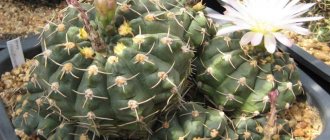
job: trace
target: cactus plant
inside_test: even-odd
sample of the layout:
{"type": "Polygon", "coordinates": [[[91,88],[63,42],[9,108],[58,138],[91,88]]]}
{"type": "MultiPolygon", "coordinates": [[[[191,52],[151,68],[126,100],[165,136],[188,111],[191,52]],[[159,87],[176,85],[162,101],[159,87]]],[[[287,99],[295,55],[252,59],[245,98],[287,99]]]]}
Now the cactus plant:
{"type": "Polygon", "coordinates": [[[185,0],[150,1],[146,0],[135,1],[129,0],[118,1],[118,9],[115,0],[96,0],[94,5],[86,4],[81,4],[74,0],[68,0],[69,5],[61,14],[59,23],[50,22],[45,27],[41,38],[41,42],[44,52],[36,56],[31,80],[27,86],[29,94],[25,95],[22,105],[17,105],[15,110],[22,110],[13,120],[15,128],[28,134],[38,133],[44,137],[56,137],[53,130],[64,127],[60,124],[66,123],[78,125],[91,131],[99,136],[137,138],[142,138],[151,132],[151,128],[157,115],[171,107],[181,100],[180,95],[186,86],[186,81],[190,73],[190,64],[194,55],[191,48],[197,47],[214,34],[215,30],[212,23],[207,19],[202,11],[204,5],[187,5],[185,0]]]}
{"type": "Polygon", "coordinates": [[[229,133],[228,126],[227,117],[223,111],[218,110],[210,108],[208,109],[203,108],[202,106],[195,103],[190,102],[183,105],[181,109],[172,113],[167,113],[159,122],[155,127],[155,132],[152,136],[151,140],[179,140],[188,139],[190,140],[200,138],[208,138],[216,139],[223,138],[226,134],[229,138],[229,134],[235,134],[233,133],[229,133]]]}
{"type": "Polygon", "coordinates": [[[255,116],[253,117],[241,116],[237,118],[230,119],[223,111],[211,108],[204,108],[196,103],[189,102],[184,104],[181,108],[173,113],[168,113],[162,118],[158,121],[160,122],[155,125],[155,133],[151,136],[150,140],[185,140],[183,139],[191,140],[210,139],[221,140],[219,139],[231,140],[235,139],[244,140],[250,139],[257,140],[263,139],[268,132],[272,131],[275,133],[271,135],[271,139],[285,139],[289,140],[292,137],[290,133],[292,129],[288,121],[281,119],[276,119],[273,127],[268,127],[268,118],[264,116],[255,116]]]}
{"type": "Polygon", "coordinates": [[[303,4],[298,1],[279,1],[271,0],[269,1],[223,1],[227,10],[224,15],[215,14],[210,16],[221,20],[229,21],[231,25],[220,29],[217,33],[218,36],[207,42],[201,50],[196,60],[197,70],[197,84],[203,93],[207,95],[215,105],[225,109],[230,112],[235,116],[242,114],[257,115],[269,110],[269,100],[268,93],[275,90],[279,91],[277,106],[280,111],[288,107],[302,91],[302,87],[294,61],[285,53],[280,52],[276,50],[278,45],[292,46],[292,41],[286,38],[281,31],[288,30],[301,34],[309,34],[308,30],[302,27],[300,23],[306,21],[315,21],[324,18],[320,16],[310,17],[301,17],[302,14],[306,13],[313,4],[303,4]],[[300,9],[298,10],[290,10],[292,9],[300,9]]]}
{"type": "Polygon", "coordinates": [[[269,100],[268,93],[276,89],[280,90],[280,99],[278,101],[278,108],[282,110],[289,107],[289,106],[295,99],[295,97],[301,93],[302,87],[294,61],[286,53],[278,52],[271,54],[265,52],[262,46],[253,47],[249,45],[240,47],[239,42],[240,34],[234,34],[236,35],[221,37],[215,37],[205,45],[196,61],[197,69],[197,84],[203,94],[209,97],[212,102],[220,108],[222,108],[234,114],[239,115],[243,113],[253,115],[268,112],[269,108],[269,100]]]}

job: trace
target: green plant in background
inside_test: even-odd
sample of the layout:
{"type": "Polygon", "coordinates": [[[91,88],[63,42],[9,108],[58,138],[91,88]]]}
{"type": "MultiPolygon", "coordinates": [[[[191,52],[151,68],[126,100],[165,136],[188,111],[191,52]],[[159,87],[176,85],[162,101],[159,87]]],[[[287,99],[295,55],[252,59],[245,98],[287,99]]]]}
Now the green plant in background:
{"type": "MultiPolygon", "coordinates": [[[[325,18],[323,19],[318,21],[314,21],[309,23],[309,28],[313,33],[315,38],[316,38],[321,42],[325,42],[330,43],[330,20],[329,18],[325,18]]],[[[314,2],[315,4],[315,5],[308,13],[309,16],[317,16],[330,17],[330,0],[305,0],[303,1],[310,2],[314,2]]]]}

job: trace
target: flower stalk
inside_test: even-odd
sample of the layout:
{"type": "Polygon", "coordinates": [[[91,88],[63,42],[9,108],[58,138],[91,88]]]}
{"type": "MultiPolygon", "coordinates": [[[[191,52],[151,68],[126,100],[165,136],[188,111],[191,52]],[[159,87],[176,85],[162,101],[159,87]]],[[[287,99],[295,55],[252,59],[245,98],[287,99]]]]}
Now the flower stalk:
{"type": "Polygon", "coordinates": [[[76,0],[66,0],[68,4],[73,6],[74,7],[78,10],[80,14],[80,18],[83,20],[84,28],[88,34],[88,36],[91,41],[92,47],[95,51],[104,53],[105,52],[107,48],[106,45],[103,40],[100,36],[98,32],[93,28],[86,13],[86,10],[81,7],[80,3],[76,0]]]}
{"type": "Polygon", "coordinates": [[[278,94],[279,96],[278,90],[274,90],[269,93],[268,96],[270,100],[270,111],[268,115],[268,120],[264,129],[268,131],[264,131],[264,136],[263,140],[272,140],[272,136],[276,134],[277,132],[276,122],[277,116],[277,111],[276,106],[277,100],[278,94]]]}
{"type": "Polygon", "coordinates": [[[95,0],[94,2],[95,8],[97,12],[97,18],[100,23],[101,21],[101,25],[102,25],[104,29],[105,27],[107,30],[107,26],[111,26],[113,21],[114,21],[113,18],[115,16],[116,6],[117,8],[116,0],[95,0]]]}

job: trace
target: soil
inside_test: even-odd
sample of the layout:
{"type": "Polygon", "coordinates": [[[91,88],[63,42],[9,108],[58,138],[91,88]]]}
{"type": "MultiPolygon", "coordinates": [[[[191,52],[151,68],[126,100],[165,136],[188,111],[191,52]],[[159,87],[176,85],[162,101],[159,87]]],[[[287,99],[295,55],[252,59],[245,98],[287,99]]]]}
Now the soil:
{"type": "Polygon", "coordinates": [[[309,104],[305,101],[300,101],[294,104],[279,117],[289,120],[289,125],[293,128],[292,135],[293,136],[295,140],[312,140],[316,138],[317,136],[321,134],[322,130],[322,121],[321,121],[319,113],[317,109],[308,105],[309,104]]]}
{"type": "Polygon", "coordinates": [[[30,66],[32,65],[33,61],[29,60],[26,63],[19,67],[15,68],[10,72],[5,72],[5,73],[1,75],[0,86],[0,100],[5,104],[7,108],[7,112],[9,116],[13,113],[14,108],[16,100],[16,98],[18,95],[26,93],[26,90],[25,92],[24,87],[30,79],[29,70],[30,72],[30,66]]]}
{"type": "Polygon", "coordinates": [[[307,52],[314,56],[316,58],[322,61],[329,66],[330,66],[330,48],[329,43],[321,42],[320,42],[315,38],[312,35],[308,36],[304,36],[286,32],[286,33],[295,43],[296,44],[307,52]]]}
{"type": "Polygon", "coordinates": [[[20,36],[26,36],[30,34],[38,34],[40,30],[47,22],[49,20],[58,12],[66,6],[65,1],[57,5],[48,6],[44,5],[37,5],[36,3],[30,2],[27,0],[0,0],[0,40],[6,40],[14,38],[20,36]]]}

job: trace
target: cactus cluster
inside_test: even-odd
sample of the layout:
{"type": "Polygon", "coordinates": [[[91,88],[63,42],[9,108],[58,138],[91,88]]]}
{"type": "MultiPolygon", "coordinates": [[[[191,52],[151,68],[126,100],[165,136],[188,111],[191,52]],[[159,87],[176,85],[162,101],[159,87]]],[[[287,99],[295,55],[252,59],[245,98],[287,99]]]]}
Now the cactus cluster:
{"type": "Polygon", "coordinates": [[[281,93],[277,105],[280,110],[288,108],[290,104],[301,92],[301,84],[299,80],[299,76],[294,61],[286,54],[281,52],[277,52],[272,55],[270,55],[262,51],[262,46],[240,46],[238,35],[234,35],[230,37],[216,37],[211,40],[201,49],[199,57],[196,63],[197,67],[197,72],[196,77],[197,85],[201,91],[203,93],[212,100],[213,103],[220,108],[223,108],[236,115],[244,114],[259,115],[259,114],[269,110],[269,99],[268,94],[275,89],[281,93]]]}
{"type": "MultiPolygon", "coordinates": [[[[288,108],[302,89],[294,62],[287,54],[278,52],[274,54],[266,53],[263,47],[240,46],[237,39],[241,37],[239,33],[224,37],[215,36],[218,27],[211,19],[207,18],[204,10],[205,6],[200,2],[192,2],[188,0],[117,0],[95,0],[94,5],[83,3],[79,3],[75,0],[68,0],[69,6],[60,13],[60,23],[49,22],[45,27],[41,37],[41,43],[44,51],[35,57],[31,75],[31,80],[27,86],[28,94],[18,97],[13,118],[13,122],[17,134],[38,135],[52,140],[91,139],[157,139],[175,140],[212,138],[213,139],[260,139],[265,135],[263,130],[267,122],[267,113],[272,108],[280,111],[288,108]],[[270,94],[278,90],[277,101],[272,101],[270,94]],[[191,95],[191,102],[187,102],[184,96],[194,92],[199,95],[191,95]],[[207,102],[200,104],[193,101],[201,101],[200,97],[206,98],[207,102]]],[[[276,123],[272,137],[283,137],[290,138],[290,131],[286,121],[275,119],[276,123]]]]}

